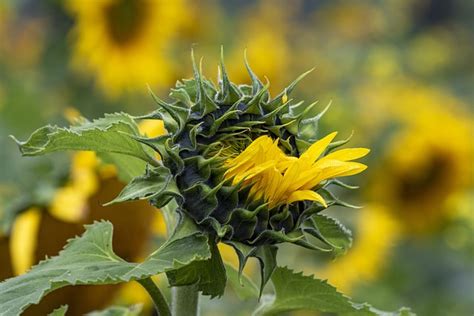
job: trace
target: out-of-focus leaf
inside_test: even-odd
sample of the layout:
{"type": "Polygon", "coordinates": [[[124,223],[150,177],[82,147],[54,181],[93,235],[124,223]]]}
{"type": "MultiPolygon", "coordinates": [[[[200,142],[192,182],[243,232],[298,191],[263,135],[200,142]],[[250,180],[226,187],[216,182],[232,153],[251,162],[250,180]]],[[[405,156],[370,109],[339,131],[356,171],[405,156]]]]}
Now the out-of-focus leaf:
{"type": "Polygon", "coordinates": [[[141,263],[134,263],[126,262],[115,254],[112,249],[112,238],[113,226],[108,222],[98,222],[86,226],[86,232],[80,237],[70,240],[66,247],[56,256],[41,262],[35,266],[27,273],[0,283],[0,316],[18,315],[30,305],[38,303],[42,297],[54,290],[68,285],[89,284],[114,284],[141,279],[164,272],[181,268],[196,260],[207,260],[211,255],[206,237],[186,221],[182,221],[175,234],[164,244],[141,263]]]}
{"type": "Polygon", "coordinates": [[[33,132],[29,139],[23,142],[13,138],[17,143],[23,156],[34,156],[41,155],[52,152],[70,150],[86,150],[95,151],[99,153],[115,153],[135,157],[151,164],[156,165],[157,163],[150,152],[140,143],[132,137],[139,135],[138,129],[134,121],[128,114],[122,113],[117,113],[113,114],[106,114],[105,117],[92,121],[86,121],[78,125],[67,128],[60,128],[56,126],[45,126],[33,132]]]}
{"type": "Polygon", "coordinates": [[[66,305],[64,305],[56,309],[52,312],[47,315],[49,316],[65,316],[68,309],[68,306],[66,305]]]}
{"type": "Polygon", "coordinates": [[[228,282],[236,294],[241,300],[254,299],[258,299],[259,295],[259,290],[256,284],[246,276],[242,273],[239,277],[239,272],[234,267],[229,264],[225,263],[225,266],[228,282]]]}
{"type": "Polygon", "coordinates": [[[362,304],[358,304],[354,303],[346,296],[337,291],[337,289],[330,285],[325,281],[316,279],[311,276],[305,276],[301,273],[295,273],[291,270],[285,267],[277,267],[271,276],[275,291],[275,296],[266,296],[262,299],[262,303],[254,313],[256,315],[277,315],[286,312],[297,310],[308,310],[320,312],[334,313],[338,315],[351,316],[413,316],[409,309],[403,308],[396,312],[385,312],[377,310],[366,303],[362,304]]]}
{"type": "Polygon", "coordinates": [[[128,307],[120,306],[113,306],[100,311],[94,311],[90,313],[87,314],[87,316],[139,316],[142,310],[142,305],[138,304],[137,305],[133,305],[128,307]]]}

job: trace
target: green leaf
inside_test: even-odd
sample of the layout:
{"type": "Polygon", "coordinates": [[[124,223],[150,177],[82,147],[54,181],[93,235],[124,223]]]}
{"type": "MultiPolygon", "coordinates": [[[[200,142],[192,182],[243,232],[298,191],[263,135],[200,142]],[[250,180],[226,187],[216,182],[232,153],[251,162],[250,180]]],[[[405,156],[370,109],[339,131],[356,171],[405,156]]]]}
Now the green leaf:
{"type": "Polygon", "coordinates": [[[275,291],[275,295],[271,297],[267,295],[262,301],[262,303],[255,312],[255,315],[275,315],[296,310],[307,310],[320,312],[335,313],[336,315],[355,316],[405,316],[414,315],[408,309],[403,308],[398,311],[393,313],[380,311],[372,307],[368,304],[358,304],[354,303],[346,296],[338,292],[333,286],[329,285],[326,281],[315,279],[311,276],[305,276],[301,273],[295,273],[291,270],[285,267],[277,267],[272,276],[272,280],[275,291]]]}
{"type": "Polygon", "coordinates": [[[228,282],[236,294],[241,300],[254,299],[258,299],[259,295],[259,290],[256,284],[246,276],[243,274],[239,274],[239,271],[229,264],[225,262],[225,266],[228,282]]]}
{"type": "Polygon", "coordinates": [[[145,173],[146,168],[147,164],[143,160],[133,157],[120,154],[112,153],[98,153],[99,158],[105,163],[112,164],[117,168],[118,178],[125,183],[129,183],[132,179],[145,173]]]}
{"type": "Polygon", "coordinates": [[[338,221],[336,219],[329,217],[325,215],[314,215],[305,222],[304,231],[308,233],[317,238],[326,244],[333,248],[333,252],[336,256],[340,255],[345,254],[352,244],[352,235],[350,231],[338,221]]]}
{"type": "Polygon", "coordinates": [[[56,256],[41,262],[35,266],[27,273],[0,283],[0,315],[18,315],[29,306],[38,303],[41,298],[52,291],[68,285],[89,284],[113,284],[142,279],[161,273],[181,268],[196,260],[206,260],[211,256],[206,236],[205,236],[183,220],[174,235],[164,244],[141,263],[134,263],[126,262],[115,254],[112,249],[112,238],[113,228],[110,222],[97,222],[92,225],[87,225],[85,233],[80,237],[70,240],[64,249],[56,256]]]}
{"type": "Polygon", "coordinates": [[[56,309],[52,312],[47,315],[49,316],[65,316],[68,309],[68,305],[62,305],[62,306],[56,309]]]}
{"type": "Polygon", "coordinates": [[[168,280],[171,286],[182,286],[194,284],[197,284],[199,291],[201,291],[203,295],[209,295],[212,297],[220,296],[224,293],[226,282],[226,271],[221,257],[219,251],[215,242],[211,241],[209,243],[212,256],[208,260],[202,261],[196,261],[180,269],[171,271],[167,273],[168,280]]]}
{"type": "Polygon", "coordinates": [[[56,126],[45,126],[33,132],[29,139],[23,142],[19,141],[12,136],[17,143],[21,152],[25,156],[34,156],[41,155],[52,152],[70,150],[89,150],[91,151],[121,154],[138,158],[153,165],[157,165],[156,159],[152,158],[152,153],[147,151],[144,146],[131,136],[139,136],[138,129],[133,119],[128,115],[124,113],[117,113],[113,114],[106,114],[105,117],[92,121],[85,121],[79,125],[73,126],[69,128],[60,128],[56,126]]]}
{"type": "Polygon", "coordinates": [[[138,305],[133,305],[128,307],[120,306],[113,306],[100,311],[94,311],[90,313],[87,314],[87,316],[139,316],[142,310],[142,305],[140,304],[136,304],[138,305]]]}
{"type": "MultiPolygon", "coordinates": [[[[161,166],[156,168],[147,170],[146,174],[141,176],[136,177],[129,183],[125,187],[117,197],[112,201],[104,205],[140,199],[149,199],[153,198],[158,199],[166,199],[175,196],[179,196],[179,192],[174,182],[174,178],[169,169],[163,166],[161,166]]],[[[154,201],[158,203],[158,200],[154,201]]]]}

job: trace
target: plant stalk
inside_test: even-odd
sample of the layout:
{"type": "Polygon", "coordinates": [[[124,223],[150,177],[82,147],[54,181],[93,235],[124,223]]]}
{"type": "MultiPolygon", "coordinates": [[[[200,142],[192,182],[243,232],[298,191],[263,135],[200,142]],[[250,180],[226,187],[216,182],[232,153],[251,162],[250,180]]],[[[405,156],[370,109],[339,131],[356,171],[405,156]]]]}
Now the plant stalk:
{"type": "Polygon", "coordinates": [[[158,316],[171,316],[171,314],[168,303],[163,295],[160,290],[150,277],[149,278],[141,279],[142,280],[137,280],[146,290],[152,299],[154,303],[158,316]]]}
{"type": "Polygon", "coordinates": [[[198,290],[197,285],[190,285],[188,286],[181,286],[172,288],[172,316],[199,316],[199,294],[198,290]]]}

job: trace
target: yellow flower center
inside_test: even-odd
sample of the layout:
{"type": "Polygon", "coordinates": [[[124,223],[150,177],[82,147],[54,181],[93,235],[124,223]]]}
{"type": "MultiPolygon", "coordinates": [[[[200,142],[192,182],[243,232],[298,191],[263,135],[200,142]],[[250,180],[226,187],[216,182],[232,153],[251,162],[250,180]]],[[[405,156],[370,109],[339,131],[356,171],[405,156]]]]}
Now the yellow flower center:
{"type": "Polygon", "coordinates": [[[232,179],[232,185],[242,183],[243,187],[251,186],[249,195],[254,200],[262,199],[268,203],[270,208],[285,204],[306,200],[319,202],[326,207],[326,203],[322,196],[313,190],[322,182],[333,178],[358,174],[367,168],[367,166],[353,161],[366,155],[370,150],[363,148],[353,148],[338,150],[320,158],[337,133],[332,133],[311,145],[300,157],[293,157],[285,154],[278,145],[279,140],[273,140],[268,136],[262,136],[254,140],[247,148],[234,158],[230,158],[224,163],[227,170],[224,175],[224,179],[232,179]]]}

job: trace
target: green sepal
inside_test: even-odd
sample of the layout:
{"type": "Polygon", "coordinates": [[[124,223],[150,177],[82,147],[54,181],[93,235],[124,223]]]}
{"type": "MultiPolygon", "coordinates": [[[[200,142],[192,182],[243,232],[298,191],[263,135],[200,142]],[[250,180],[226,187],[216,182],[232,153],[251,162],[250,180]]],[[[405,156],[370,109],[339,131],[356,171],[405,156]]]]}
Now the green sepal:
{"type": "Polygon", "coordinates": [[[178,125],[178,129],[176,132],[181,131],[184,127],[189,117],[190,113],[190,109],[185,106],[179,106],[180,103],[173,104],[169,104],[165,102],[155,95],[149,87],[149,92],[152,97],[156,103],[170,115],[175,121],[178,125]]]}
{"type": "Polygon", "coordinates": [[[272,100],[265,105],[265,110],[269,110],[273,109],[279,105],[280,105],[284,102],[282,100],[284,96],[288,97],[299,82],[310,73],[314,70],[314,68],[307,71],[299,76],[291,83],[279,94],[272,100]]]}
{"type": "Polygon", "coordinates": [[[276,257],[278,248],[274,245],[263,245],[258,247],[253,256],[257,258],[260,263],[260,270],[261,280],[259,292],[259,298],[262,296],[263,290],[265,286],[271,278],[272,274],[276,267],[276,257]]]}
{"type": "Polygon", "coordinates": [[[242,96],[235,85],[230,82],[227,72],[225,68],[223,48],[221,48],[220,67],[219,66],[220,74],[220,78],[219,82],[220,86],[220,90],[217,96],[218,99],[221,104],[225,104],[229,105],[234,103],[241,99],[242,96]]]}
{"type": "Polygon", "coordinates": [[[168,168],[161,166],[156,168],[148,168],[148,169],[145,175],[134,178],[131,182],[129,182],[115,199],[105,204],[105,206],[121,202],[146,199],[154,199],[157,207],[163,206],[173,197],[181,197],[173,176],[168,168]],[[158,201],[164,201],[161,203],[158,201]]]}

